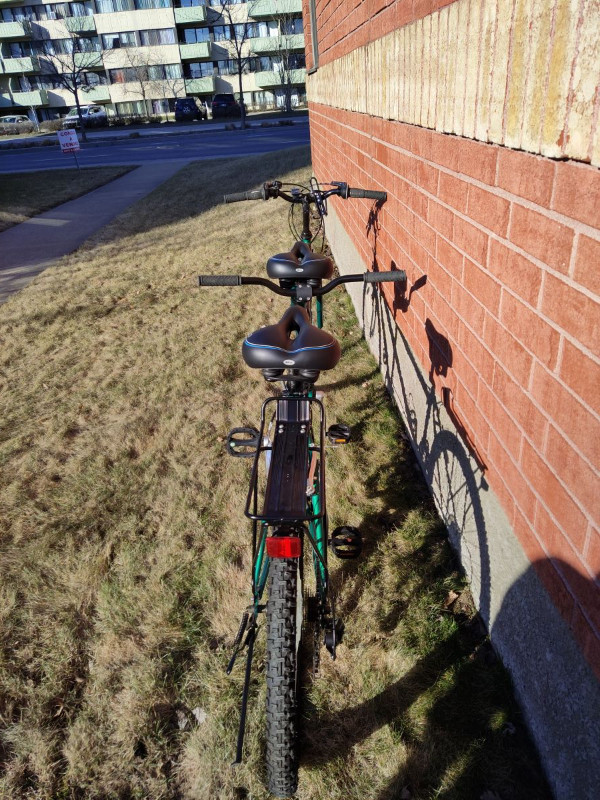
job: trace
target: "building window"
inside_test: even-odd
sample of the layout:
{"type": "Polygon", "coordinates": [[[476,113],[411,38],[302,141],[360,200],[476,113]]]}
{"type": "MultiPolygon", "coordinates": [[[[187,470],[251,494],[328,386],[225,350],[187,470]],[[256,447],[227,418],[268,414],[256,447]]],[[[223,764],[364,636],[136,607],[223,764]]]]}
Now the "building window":
{"type": "Polygon", "coordinates": [[[195,43],[206,42],[210,40],[210,33],[208,28],[204,27],[205,28],[186,28],[182,30],[183,37],[182,42],[185,43],[195,43]]]}
{"type": "Polygon", "coordinates": [[[102,40],[104,49],[116,49],[122,47],[133,47],[137,46],[136,34],[133,30],[129,32],[113,33],[103,35],[102,40]]]}
{"type": "Polygon", "coordinates": [[[213,62],[209,61],[207,62],[194,62],[184,65],[184,71],[185,77],[195,79],[205,77],[211,77],[214,73],[214,69],[213,62]]]}
{"type": "Polygon", "coordinates": [[[142,46],[152,46],[172,44],[176,44],[177,42],[175,28],[168,28],[166,29],[161,29],[140,31],[140,41],[142,46]]]}
{"type": "Polygon", "coordinates": [[[97,13],[110,13],[114,12],[135,10],[135,8],[133,0],[96,0],[97,4],[97,13]]]}
{"type": "Polygon", "coordinates": [[[123,102],[114,104],[117,115],[129,116],[144,115],[146,114],[146,109],[144,101],[134,101],[130,102],[123,102]]]}
{"type": "Polygon", "coordinates": [[[164,8],[171,8],[171,0],[134,0],[136,10],[142,10],[164,8]]]}

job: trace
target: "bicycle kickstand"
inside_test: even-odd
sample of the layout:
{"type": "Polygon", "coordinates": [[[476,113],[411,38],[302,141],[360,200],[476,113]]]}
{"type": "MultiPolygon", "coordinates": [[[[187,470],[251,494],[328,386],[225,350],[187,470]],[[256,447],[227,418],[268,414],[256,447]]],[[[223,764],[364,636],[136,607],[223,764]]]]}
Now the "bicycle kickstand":
{"type": "Polygon", "coordinates": [[[238,733],[236,753],[236,757],[231,766],[237,766],[242,763],[243,747],[247,709],[254,645],[258,628],[255,616],[250,617],[245,615],[245,620],[243,617],[241,629],[242,635],[247,625],[247,632],[243,647],[237,647],[234,653],[227,669],[227,673],[230,673],[236,658],[242,648],[247,647],[247,654],[244,683],[243,687],[239,729],[238,733]]]}

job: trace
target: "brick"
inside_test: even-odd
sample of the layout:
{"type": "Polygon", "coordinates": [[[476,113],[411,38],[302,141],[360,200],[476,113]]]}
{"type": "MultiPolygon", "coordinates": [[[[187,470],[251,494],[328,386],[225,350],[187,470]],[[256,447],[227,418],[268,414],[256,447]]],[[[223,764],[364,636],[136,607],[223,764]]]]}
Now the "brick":
{"type": "Polygon", "coordinates": [[[560,335],[557,331],[540,318],[538,314],[527,307],[516,298],[504,291],[502,295],[500,314],[500,322],[522,343],[525,348],[550,369],[554,369],[557,363],[560,335]]]}
{"type": "Polygon", "coordinates": [[[563,351],[559,374],[562,381],[570,388],[600,416],[600,364],[592,359],[566,339],[563,344],[563,351]]]}
{"type": "Polygon", "coordinates": [[[502,237],[506,236],[509,221],[510,209],[510,203],[503,198],[470,184],[468,192],[467,215],[480,224],[502,237]]]}
{"type": "Polygon", "coordinates": [[[487,263],[487,269],[492,274],[514,293],[533,306],[537,306],[542,279],[542,270],[535,264],[523,256],[494,239],[490,239],[490,246],[487,263]]]}
{"type": "Polygon", "coordinates": [[[568,390],[561,385],[558,380],[541,366],[537,362],[534,367],[531,389],[531,393],[538,404],[559,429],[570,439],[583,455],[593,463],[600,463],[600,421],[586,410],[568,390]]]}
{"type": "Polygon", "coordinates": [[[486,311],[485,309],[462,285],[455,283],[452,301],[457,314],[461,320],[467,324],[476,335],[482,338],[486,311]]]}
{"type": "Polygon", "coordinates": [[[432,161],[453,171],[458,172],[459,159],[458,138],[453,136],[433,132],[431,142],[431,157],[432,161]]]}
{"type": "Polygon", "coordinates": [[[572,617],[575,606],[574,598],[567,584],[566,579],[558,572],[554,563],[548,558],[537,559],[534,564],[534,568],[552,601],[559,612],[567,624],[571,624],[572,617]]]}
{"type": "Polygon", "coordinates": [[[519,385],[526,387],[529,383],[533,361],[533,357],[514,337],[511,332],[490,315],[486,315],[484,326],[483,340],[495,358],[500,361],[506,370],[519,385]]]}
{"type": "Polygon", "coordinates": [[[438,196],[443,202],[464,213],[466,213],[468,192],[469,185],[464,181],[442,172],[439,179],[438,196]]]}
{"type": "Polygon", "coordinates": [[[457,247],[461,249],[471,258],[480,265],[485,265],[487,257],[488,235],[465,220],[457,216],[454,222],[454,235],[453,240],[457,247]]]}
{"type": "Polygon", "coordinates": [[[536,531],[551,556],[566,559],[572,556],[572,548],[582,554],[585,543],[587,530],[587,520],[569,494],[556,478],[553,471],[547,466],[528,443],[524,441],[521,462],[524,477],[528,483],[534,487],[543,504],[538,504],[535,521],[536,531]],[[549,516],[548,511],[555,519],[549,516]]]}
{"type": "Polygon", "coordinates": [[[600,172],[597,168],[587,165],[571,163],[561,163],[557,165],[554,197],[552,206],[557,211],[596,228],[600,228],[600,172]]]}
{"type": "Polygon", "coordinates": [[[418,161],[416,167],[416,175],[415,180],[420,186],[432,195],[436,195],[438,190],[439,170],[422,161],[418,161]]]}
{"type": "Polygon", "coordinates": [[[496,167],[499,148],[497,146],[478,142],[468,139],[461,138],[457,139],[459,154],[459,172],[469,176],[490,186],[494,185],[496,172],[496,167]]]}
{"type": "Polygon", "coordinates": [[[510,240],[527,252],[557,270],[566,274],[568,270],[574,236],[573,229],[559,223],[541,214],[515,203],[512,207],[512,211],[509,235],[510,240]]]}
{"type": "Polygon", "coordinates": [[[529,521],[517,508],[513,518],[513,529],[519,540],[528,559],[537,569],[538,565],[548,561],[546,552],[535,533],[533,522],[529,521]]]}
{"type": "Polygon", "coordinates": [[[487,385],[491,386],[493,380],[494,368],[494,360],[493,356],[482,343],[481,338],[474,335],[466,325],[461,321],[459,321],[458,330],[458,349],[470,362],[479,375],[480,381],[480,385],[487,385]]]}
{"type": "Polygon", "coordinates": [[[600,241],[588,237],[584,235],[580,235],[578,239],[573,279],[591,291],[600,296],[600,241]]]}
{"type": "Polygon", "coordinates": [[[544,446],[549,425],[547,418],[540,412],[520,386],[510,376],[500,363],[496,361],[492,388],[497,398],[513,419],[519,424],[525,435],[540,452],[544,446]]]}
{"type": "Polygon", "coordinates": [[[436,239],[436,260],[460,282],[462,282],[463,274],[463,268],[464,256],[450,244],[438,236],[436,239]]]}
{"type": "Polygon", "coordinates": [[[490,433],[488,453],[490,461],[501,476],[513,496],[519,495],[519,507],[527,516],[533,519],[536,501],[533,493],[529,487],[522,479],[522,474],[518,465],[520,455],[522,439],[522,433],[494,396],[493,392],[487,389],[480,392],[478,398],[479,407],[491,429],[490,433]]]}
{"type": "Polygon", "coordinates": [[[585,556],[585,563],[590,571],[599,582],[600,580],[600,529],[593,527],[590,532],[588,545],[585,556]]]}
{"type": "Polygon", "coordinates": [[[600,302],[594,300],[553,275],[547,274],[542,294],[541,311],[552,320],[563,330],[574,338],[596,355],[600,355],[600,302]]]}
{"type": "Polygon", "coordinates": [[[464,276],[463,281],[465,288],[473,294],[493,315],[498,316],[500,303],[501,289],[500,284],[491,277],[482,269],[476,264],[469,259],[465,257],[464,266],[464,276]]]}
{"type": "Polygon", "coordinates": [[[548,435],[545,456],[548,463],[569,489],[571,495],[577,499],[579,506],[587,511],[590,515],[597,514],[599,477],[597,468],[592,468],[554,426],[550,425],[548,435]]]}
{"type": "Polygon", "coordinates": [[[447,239],[451,239],[453,235],[454,214],[448,209],[438,203],[429,197],[427,207],[427,221],[436,231],[447,239]]]}
{"type": "Polygon", "coordinates": [[[509,192],[543,206],[549,209],[554,179],[555,163],[545,158],[503,148],[498,152],[498,174],[496,185],[509,192]]]}

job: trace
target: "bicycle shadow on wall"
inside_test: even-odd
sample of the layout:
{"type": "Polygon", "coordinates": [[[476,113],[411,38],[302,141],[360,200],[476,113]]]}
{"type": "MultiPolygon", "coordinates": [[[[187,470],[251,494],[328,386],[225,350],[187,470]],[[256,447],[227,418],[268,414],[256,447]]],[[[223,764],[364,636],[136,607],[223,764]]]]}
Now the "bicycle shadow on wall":
{"type": "MultiPolygon", "coordinates": [[[[551,798],[523,725],[514,725],[521,713],[512,699],[510,683],[487,639],[490,615],[490,584],[487,534],[479,493],[487,489],[483,469],[470,453],[460,428],[452,431],[433,382],[434,375],[448,376],[453,364],[452,346],[428,319],[426,325],[430,361],[429,384],[377,286],[368,297],[368,286],[363,292],[363,322],[371,340],[376,344],[387,390],[394,397],[407,424],[412,450],[399,448],[376,473],[365,478],[368,494],[383,500],[383,511],[363,519],[360,526],[365,535],[365,550],[359,566],[344,565],[344,579],[337,573],[332,581],[336,592],[343,579],[349,586],[337,611],[343,619],[365,603],[370,610],[368,640],[383,652],[400,636],[402,653],[418,655],[411,667],[374,697],[350,708],[308,716],[302,761],[306,765],[323,765],[346,755],[386,725],[406,752],[404,763],[397,775],[376,796],[376,800],[397,800],[407,788],[411,797],[425,797],[447,785],[448,774],[454,775],[448,797],[478,797],[491,786],[486,782],[488,766],[502,753],[511,752],[499,771],[500,779],[521,787],[520,798],[551,798]],[[434,525],[427,535],[397,534],[414,509],[435,515],[429,492],[415,468],[424,474],[431,487],[443,524],[434,525]],[[481,609],[477,615],[468,591],[447,595],[448,585],[458,585],[460,571],[454,554],[459,554],[481,609]],[[420,601],[441,620],[444,634],[428,640],[427,623],[418,615],[420,601]],[[410,711],[416,701],[427,706],[424,726],[410,711]],[[511,763],[507,776],[501,773],[511,763]]],[[[364,413],[355,438],[359,443],[368,424],[370,397],[360,410],[364,413]]],[[[403,437],[398,423],[397,437],[403,437]]]]}

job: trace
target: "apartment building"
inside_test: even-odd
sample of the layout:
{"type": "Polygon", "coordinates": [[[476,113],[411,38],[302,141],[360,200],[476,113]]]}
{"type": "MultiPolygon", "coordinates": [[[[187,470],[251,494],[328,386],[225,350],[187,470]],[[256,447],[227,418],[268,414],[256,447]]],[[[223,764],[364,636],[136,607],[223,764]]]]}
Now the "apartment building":
{"type": "Polygon", "coordinates": [[[103,104],[110,115],[163,115],[172,111],[177,97],[194,96],[206,102],[216,93],[232,92],[239,96],[238,66],[242,66],[242,96],[247,109],[258,109],[305,104],[305,66],[301,0],[258,0],[225,4],[209,0],[78,0],[60,3],[35,2],[27,4],[13,0],[0,0],[0,114],[17,109],[40,121],[60,117],[76,103],[72,89],[76,80],[80,103],[103,104]]]}

